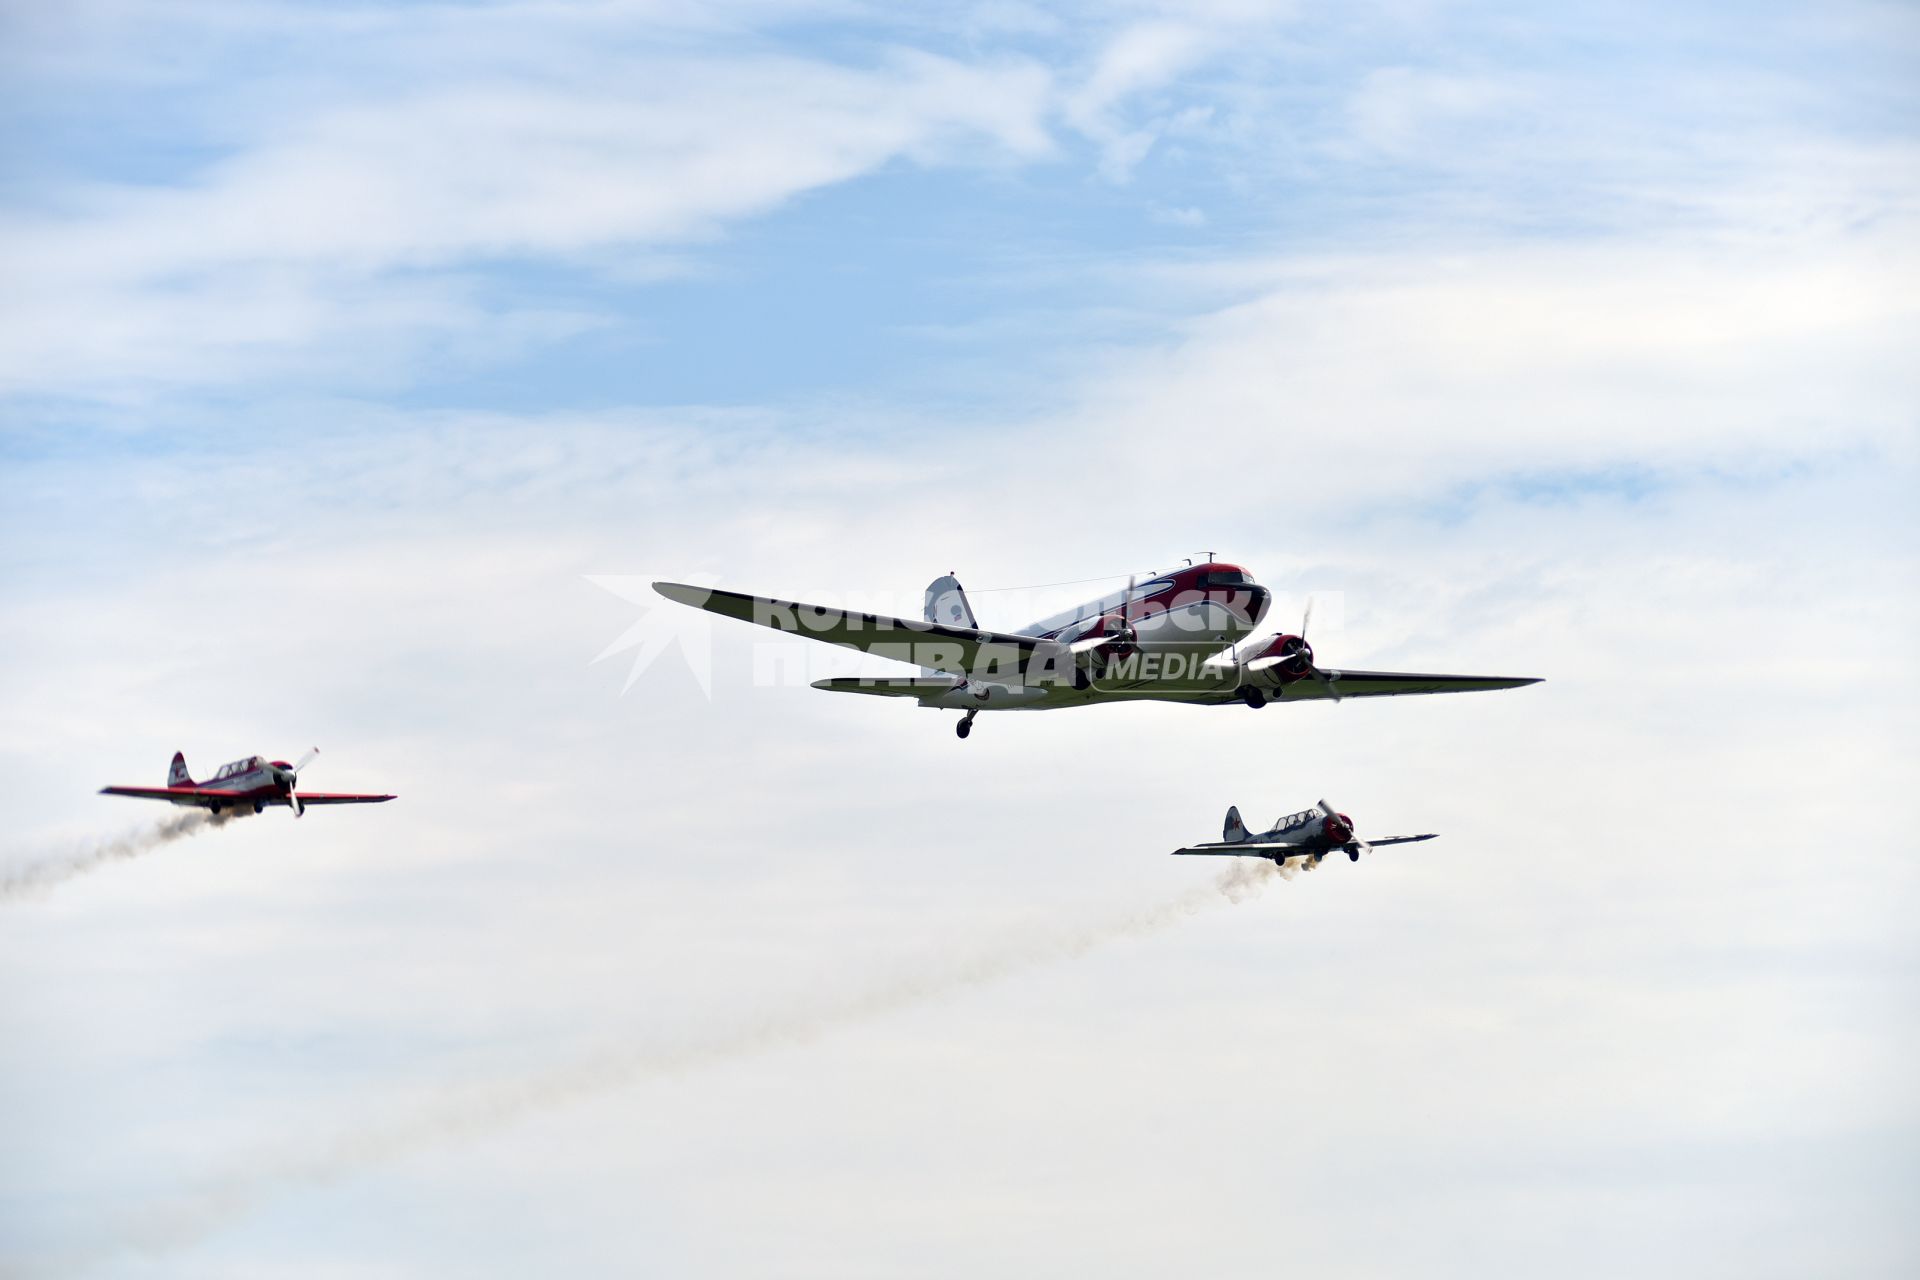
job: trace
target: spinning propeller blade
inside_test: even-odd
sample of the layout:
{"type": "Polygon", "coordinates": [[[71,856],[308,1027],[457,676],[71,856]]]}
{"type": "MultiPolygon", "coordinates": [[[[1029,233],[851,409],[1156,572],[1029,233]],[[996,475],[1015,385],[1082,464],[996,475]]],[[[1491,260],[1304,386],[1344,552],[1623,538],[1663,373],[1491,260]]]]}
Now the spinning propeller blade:
{"type": "Polygon", "coordinates": [[[319,748],[313,747],[288,769],[286,775],[288,804],[296,818],[303,816],[304,808],[297,794],[296,787],[298,773],[314,760],[319,753],[319,748]]]}
{"type": "MultiPolygon", "coordinates": [[[[1335,677],[1326,673],[1310,660],[1308,670],[1326,689],[1330,699],[1337,702],[1341,699],[1335,677]]],[[[1303,614],[1303,620],[1300,634],[1304,645],[1308,632],[1316,598],[1310,596],[1303,614]]],[[[1307,652],[1311,653],[1310,647],[1307,652]]]]}

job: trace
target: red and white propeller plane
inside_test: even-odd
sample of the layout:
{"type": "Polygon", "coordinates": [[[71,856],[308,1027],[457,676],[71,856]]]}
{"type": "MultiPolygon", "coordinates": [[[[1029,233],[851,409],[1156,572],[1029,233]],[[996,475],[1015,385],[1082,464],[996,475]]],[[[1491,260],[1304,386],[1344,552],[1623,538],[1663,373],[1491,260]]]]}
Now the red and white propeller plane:
{"type": "Polygon", "coordinates": [[[269,805],[287,805],[298,818],[307,806],[319,805],[380,803],[394,799],[395,795],[295,791],[298,773],[320,753],[315,747],[294,764],[253,756],[226,764],[205,782],[195,782],[190,776],[182,753],[174,753],[166,787],[108,786],[101,789],[101,794],[170,801],[179,805],[203,807],[216,816],[227,811],[236,816],[261,812],[269,805]]]}
{"type": "Polygon", "coordinates": [[[1426,841],[1437,837],[1433,833],[1382,838],[1371,841],[1358,840],[1351,817],[1337,812],[1323,798],[1315,808],[1282,818],[1268,831],[1256,834],[1248,831],[1235,806],[1227,810],[1222,841],[1175,849],[1174,855],[1248,856],[1266,858],[1283,865],[1291,857],[1303,857],[1315,865],[1331,851],[1345,851],[1353,862],[1372,847],[1426,841]]]}
{"type": "Polygon", "coordinates": [[[915,699],[923,706],[964,711],[955,731],[964,739],[980,710],[1038,710],[1124,700],[1151,700],[1214,705],[1241,703],[1258,709],[1269,702],[1426,694],[1512,688],[1536,683],[1538,678],[1463,676],[1318,668],[1305,634],[1311,613],[1298,633],[1275,634],[1241,652],[1237,645],[1259,625],[1271,602],[1271,594],[1239,566],[1209,560],[1128,584],[1126,589],[1009,633],[980,628],[958,580],[950,574],[929,584],[920,621],[667,582],[653,585],[666,598],[724,616],[918,665],[922,672],[914,677],[841,677],[814,682],[815,689],[915,699]]]}

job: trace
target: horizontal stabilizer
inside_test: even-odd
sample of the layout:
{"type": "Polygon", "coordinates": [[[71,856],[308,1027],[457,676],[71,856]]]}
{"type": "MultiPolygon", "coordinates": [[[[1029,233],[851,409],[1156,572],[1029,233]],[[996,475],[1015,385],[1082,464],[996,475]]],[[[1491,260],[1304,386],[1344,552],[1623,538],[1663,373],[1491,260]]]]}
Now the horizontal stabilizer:
{"type": "Polygon", "coordinates": [[[958,682],[950,676],[931,677],[835,677],[813,682],[811,687],[825,691],[855,693],[877,696],[915,698],[925,700],[942,696],[955,688],[958,682]]]}

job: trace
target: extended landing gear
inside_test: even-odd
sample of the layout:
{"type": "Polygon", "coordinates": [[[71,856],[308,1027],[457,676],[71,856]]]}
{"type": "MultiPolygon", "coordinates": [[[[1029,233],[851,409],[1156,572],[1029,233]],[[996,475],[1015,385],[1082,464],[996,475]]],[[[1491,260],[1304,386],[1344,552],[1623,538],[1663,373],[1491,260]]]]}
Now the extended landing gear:
{"type": "Polygon", "coordinates": [[[1350,861],[1355,863],[1359,860],[1360,852],[1357,848],[1347,850],[1350,861]]]}
{"type": "Polygon", "coordinates": [[[1264,691],[1252,685],[1243,685],[1237,691],[1238,695],[1249,707],[1257,710],[1266,706],[1269,700],[1264,691]]]}
{"type": "Polygon", "coordinates": [[[258,814],[262,813],[264,809],[264,803],[256,801],[253,806],[254,812],[258,814]]]}
{"type": "Polygon", "coordinates": [[[955,731],[958,738],[965,739],[970,735],[972,723],[977,714],[976,710],[969,710],[956,726],[955,731]]]}

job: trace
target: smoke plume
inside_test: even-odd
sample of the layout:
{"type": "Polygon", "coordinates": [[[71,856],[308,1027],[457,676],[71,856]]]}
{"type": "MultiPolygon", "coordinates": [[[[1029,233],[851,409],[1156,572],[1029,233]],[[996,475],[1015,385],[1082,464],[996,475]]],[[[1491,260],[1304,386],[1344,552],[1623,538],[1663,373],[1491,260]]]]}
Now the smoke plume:
{"type": "Polygon", "coordinates": [[[225,823],[226,816],[214,817],[197,808],[159,821],[150,827],[139,829],[118,837],[79,846],[67,853],[43,858],[22,865],[0,868],[0,901],[7,902],[45,894],[57,885],[87,874],[113,862],[134,858],[225,823]]]}
{"type": "MultiPolygon", "coordinates": [[[[942,956],[871,986],[766,1015],[680,1045],[622,1044],[542,1072],[469,1090],[413,1115],[337,1134],[314,1144],[258,1155],[195,1191],[152,1206],[119,1225],[102,1245],[156,1251],[185,1247],[278,1196],[306,1187],[326,1185],[394,1160],[505,1127],[525,1117],[654,1078],[680,1074],[812,1042],[835,1031],[1053,963],[1075,959],[1107,943],[1163,932],[1207,908],[1255,898],[1273,879],[1291,879],[1312,865],[1238,858],[1213,880],[1154,905],[1073,923],[1037,924],[958,955],[942,956]]],[[[82,1267],[101,1260],[98,1256],[67,1261],[82,1267]]]]}

